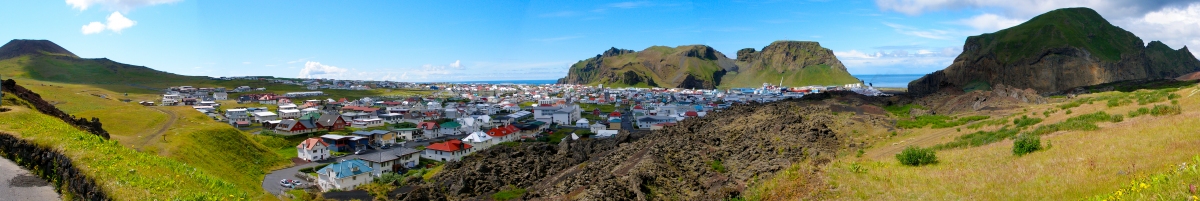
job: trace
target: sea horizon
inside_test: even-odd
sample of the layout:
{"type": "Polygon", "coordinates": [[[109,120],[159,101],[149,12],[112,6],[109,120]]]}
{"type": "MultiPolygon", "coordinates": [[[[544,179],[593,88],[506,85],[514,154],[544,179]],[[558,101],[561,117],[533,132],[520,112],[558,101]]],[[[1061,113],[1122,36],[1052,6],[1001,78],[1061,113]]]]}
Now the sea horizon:
{"type": "MultiPolygon", "coordinates": [[[[926,74],[853,74],[851,75],[875,87],[898,87],[902,88],[907,87],[908,83],[925,75],[926,74]]],[[[545,80],[488,80],[466,81],[454,81],[432,82],[421,82],[424,83],[442,83],[465,84],[532,84],[536,85],[547,84],[555,84],[558,79],[549,79],[545,80]]]]}

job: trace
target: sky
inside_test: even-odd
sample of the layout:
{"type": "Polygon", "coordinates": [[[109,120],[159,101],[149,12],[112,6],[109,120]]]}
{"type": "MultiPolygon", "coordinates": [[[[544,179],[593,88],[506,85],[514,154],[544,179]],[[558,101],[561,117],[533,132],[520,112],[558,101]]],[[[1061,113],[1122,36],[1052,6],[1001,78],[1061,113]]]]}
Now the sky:
{"type": "Polygon", "coordinates": [[[817,41],[834,52],[852,74],[924,74],[947,67],[961,51],[965,38],[1014,26],[1039,14],[1062,7],[1092,7],[1112,23],[1133,32],[1147,42],[1158,40],[1174,48],[1200,46],[1200,1],[1134,0],[824,0],[768,1],[318,1],[297,0],[213,1],[185,0],[0,1],[0,19],[6,19],[0,30],[0,39],[49,39],[84,58],[109,58],[116,61],[179,74],[220,77],[260,75],[281,77],[403,81],[410,82],[517,80],[546,80],[564,77],[571,64],[597,55],[610,47],[639,50],[652,46],[708,45],[732,58],[743,48],[761,49],[776,40],[817,41]]]}

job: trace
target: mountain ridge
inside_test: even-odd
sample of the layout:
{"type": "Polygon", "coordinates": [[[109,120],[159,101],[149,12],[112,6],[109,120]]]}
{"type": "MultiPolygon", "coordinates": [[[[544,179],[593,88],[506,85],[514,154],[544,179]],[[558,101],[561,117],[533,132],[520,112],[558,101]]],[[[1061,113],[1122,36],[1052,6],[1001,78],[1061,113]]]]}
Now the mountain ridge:
{"type": "Polygon", "coordinates": [[[14,39],[0,47],[0,75],[7,77],[21,77],[47,81],[70,83],[108,84],[117,83],[135,84],[151,82],[171,82],[204,79],[196,76],[185,76],[158,70],[147,67],[120,63],[107,58],[81,58],[68,50],[49,40],[36,40],[14,39]]]}
{"type": "Polygon", "coordinates": [[[860,82],[850,75],[831,50],[821,47],[818,42],[796,41],[776,41],[759,51],[749,48],[739,50],[736,61],[707,45],[686,45],[674,47],[652,46],[640,51],[611,48],[594,57],[579,61],[571,66],[567,76],[557,81],[562,84],[583,84],[596,85],[683,88],[702,88],[706,89],[740,87],[757,87],[764,83],[775,83],[782,82],[789,86],[818,85],[838,85],[860,82]]]}

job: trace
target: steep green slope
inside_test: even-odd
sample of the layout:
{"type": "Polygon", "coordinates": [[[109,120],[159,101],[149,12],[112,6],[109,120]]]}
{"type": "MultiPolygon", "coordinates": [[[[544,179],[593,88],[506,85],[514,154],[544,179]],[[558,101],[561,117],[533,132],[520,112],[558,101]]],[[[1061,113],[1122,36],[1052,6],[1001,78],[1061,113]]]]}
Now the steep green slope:
{"type": "Polygon", "coordinates": [[[93,59],[80,58],[67,50],[50,41],[42,40],[13,40],[0,47],[0,75],[7,77],[16,77],[67,83],[96,84],[132,84],[155,83],[183,83],[207,80],[202,77],[184,76],[156,70],[150,68],[120,63],[105,58],[93,59]]]}
{"type": "Polygon", "coordinates": [[[601,85],[619,87],[631,86],[640,87],[695,88],[710,89],[714,88],[757,87],[765,83],[778,84],[782,79],[784,86],[836,85],[856,83],[860,81],[850,75],[829,49],[823,48],[817,42],[777,41],[763,48],[763,52],[755,52],[751,49],[747,52],[739,51],[738,60],[734,60],[708,46],[700,45],[692,45],[675,47],[653,46],[640,51],[627,50],[612,48],[594,57],[583,60],[571,66],[567,76],[559,80],[559,83],[576,84],[601,85]]]}
{"type": "Polygon", "coordinates": [[[1127,80],[1174,78],[1184,74],[1200,71],[1200,62],[1185,48],[1174,50],[1155,40],[1144,47],[1141,39],[1129,32],[1111,24],[1091,8],[1064,8],[1045,13],[1019,25],[992,33],[967,38],[961,53],[947,69],[934,72],[910,83],[909,92],[918,95],[930,94],[942,91],[960,91],[971,82],[991,85],[1000,84],[1025,89],[1032,89],[1044,94],[1059,93],[1083,86],[1089,86],[1127,80]]]}

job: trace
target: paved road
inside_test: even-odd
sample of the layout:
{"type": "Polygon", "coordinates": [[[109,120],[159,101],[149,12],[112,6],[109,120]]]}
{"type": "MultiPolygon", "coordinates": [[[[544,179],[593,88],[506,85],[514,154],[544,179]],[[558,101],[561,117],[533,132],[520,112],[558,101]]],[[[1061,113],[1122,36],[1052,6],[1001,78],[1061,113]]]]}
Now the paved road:
{"type": "Polygon", "coordinates": [[[265,176],[262,184],[263,189],[273,194],[278,195],[285,189],[278,183],[283,179],[290,179],[300,181],[308,185],[314,185],[307,181],[295,176],[299,171],[299,169],[310,167],[314,167],[320,165],[320,163],[314,163],[309,163],[302,165],[297,166],[274,171],[265,176]]]}
{"type": "Polygon", "coordinates": [[[28,171],[18,166],[13,162],[5,158],[0,158],[0,201],[17,200],[61,200],[60,195],[58,195],[50,183],[32,174],[28,171]]]}

